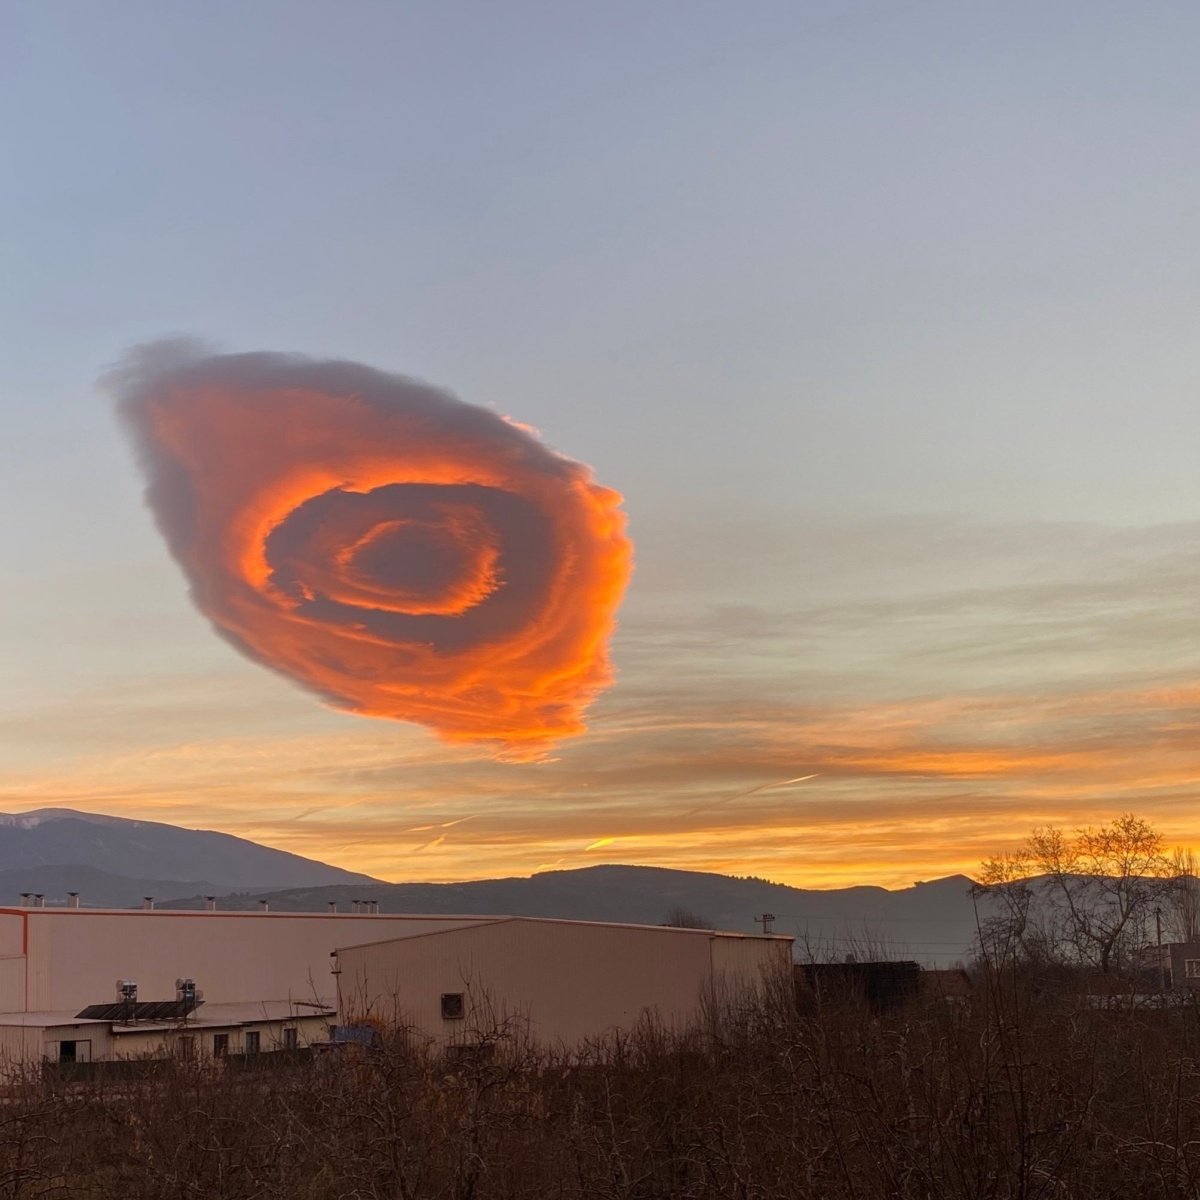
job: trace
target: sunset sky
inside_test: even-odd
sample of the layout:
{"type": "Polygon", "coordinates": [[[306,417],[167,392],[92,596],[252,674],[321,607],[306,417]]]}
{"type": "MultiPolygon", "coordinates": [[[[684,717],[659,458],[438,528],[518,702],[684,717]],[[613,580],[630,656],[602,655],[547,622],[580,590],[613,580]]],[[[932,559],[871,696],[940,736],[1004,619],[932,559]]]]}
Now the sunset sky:
{"type": "Polygon", "coordinates": [[[394,880],[454,880],[617,861],[758,875],[801,886],[910,883],[976,866],[1039,822],[1083,823],[1133,809],[1182,842],[1200,844],[1200,157],[1200,7],[1175,3],[644,2],[229,2],[49,3],[0,6],[0,329],[0,811],[62,806],[223,830],[394,880]],[[214,636],[152,524],[131,450],[96,379],[134,343],[183,332],[231,351],[275,350],[351,359],[418,378],[527,424],[624,496],[637,563],[611,648],[618,680],[547,762],[503,762],[417,726],[336,713],[214,636]]]}

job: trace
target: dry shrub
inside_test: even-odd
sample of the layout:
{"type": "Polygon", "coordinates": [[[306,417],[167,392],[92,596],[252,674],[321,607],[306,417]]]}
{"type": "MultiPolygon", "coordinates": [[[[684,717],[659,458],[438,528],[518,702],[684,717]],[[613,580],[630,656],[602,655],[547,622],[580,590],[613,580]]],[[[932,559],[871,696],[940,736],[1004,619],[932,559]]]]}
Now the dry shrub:
{"type": "Polygon", "coordinates": [[[1195,1006],[1141,1010],[1124,997],[1107,1008],[1070,994],[984,976],[971,1003],[920,1002],[881,1018],[850,1002],[798,1010],[784,985],[746,1002],[733,995],[710,997],[701,1023],[681,1034],[646,1018],[633,1029],[563,1053],[537,1049],[513,1026],[484,1032],[478,1045],[446,1054],[401,1028],[388,1029],[377,1044],[247,1071],[174,1061],[148,1073],[104,1071],[83,1082],[33,1070],[8,1076],[0,1097],[0,1197],[161,1200],[482,1200],[563,1198],[605,1200],[992,1198],[1179,1198],[1200,1196],[1200,1013],[1195,1006]]]}

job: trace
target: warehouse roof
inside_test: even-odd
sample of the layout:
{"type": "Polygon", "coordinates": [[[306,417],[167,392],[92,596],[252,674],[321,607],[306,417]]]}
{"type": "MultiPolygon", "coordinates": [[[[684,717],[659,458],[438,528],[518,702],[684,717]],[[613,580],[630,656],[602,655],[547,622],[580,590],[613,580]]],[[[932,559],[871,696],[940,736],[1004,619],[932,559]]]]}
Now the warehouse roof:
{"type": "Polygon", "coordinates": [[[479,914],[387,912],[367,913],[314,911],[235,909],[112,908],[86,907],[75,908],[65,905],[40,907],[13,905],[0,906],[0,914],[24,916],[69,916],[74,918],[102,915],[119,915],[152,918],[158,917],[197,918],[293,919],[297,918],[337,921],[402,921],[409,920],[432,921],[469,921],[483,923],[505,918],[479,914]]]}
{"type": "Polygon", "coordinates": [[[358,950],[401,940],[414,940],[419,938],[438,937],[453,933],[460,933],[486,925],[500,925],[514,923],[576,927],[580,929],[619,929],[642,932],[702,936],[708,938],[780,941],[794,943],[793,935],[775,934],[747,933],[678,926],[652,925],[629,922],[588,921],[569,919],[508,915],[479,918],[469,917],[458,918],[463,924],[444,930],[393,931],[376,942],[357,943],[351,948],[358,950]]]}

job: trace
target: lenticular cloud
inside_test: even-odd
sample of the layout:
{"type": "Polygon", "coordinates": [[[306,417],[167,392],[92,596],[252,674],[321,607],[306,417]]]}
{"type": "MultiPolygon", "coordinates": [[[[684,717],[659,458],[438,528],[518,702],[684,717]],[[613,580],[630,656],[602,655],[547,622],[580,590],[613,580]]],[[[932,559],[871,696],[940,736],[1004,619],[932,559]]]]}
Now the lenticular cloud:
{"type": "Polygon", "coordinates": [[[305,685],[334,706],[365,715],[420,723],[453,740],[495,740],[506,755],[537,757],[556,738],[582,733],[584,708],[612,679],[606,645],[632,565],[620,495],[595,483],[588,467],[554,453],[522,427],[432,387],[353,363],[264,353],[210,355],[185,342],[144,346],[106,380],[136,438],[148,479],[147,499],[201,611],[241,652],[305,685]]]}

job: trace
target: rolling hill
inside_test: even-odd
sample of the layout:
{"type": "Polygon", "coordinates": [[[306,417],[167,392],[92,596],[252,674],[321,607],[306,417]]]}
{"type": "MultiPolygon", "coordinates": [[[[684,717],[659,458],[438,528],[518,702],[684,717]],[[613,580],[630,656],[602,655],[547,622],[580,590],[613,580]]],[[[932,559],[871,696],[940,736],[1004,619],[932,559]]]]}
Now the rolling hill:
{"type": "Polygon", "coordinates": [[[795,935],[800,952],[823,958],[841,955],[907,957],[930,963],[952,963],[965,955],[974,937],[976,917],[967,877],[954,876],[892,891],[872,885],[829,890],[795,888],[760,879],[651,867],[614,864],[545,872],[528,878],[506,878],[454,883],[389,883],[222,833],[61,809],[44,809],[18,814],[0,814],[0,902],[16,903],[21,892],[42,893],[50,904],[65,903],[68,891],[80,892],[84,906],[133,907],[150,894],[162,908],[200,908],[206,895],[221,896],[221,908],[252,909],[264,898],[275,911],[322,911],[333,900],[346,912],[355,900],[376,900],[383,912],[463,913],[660,924],[676,909],[686,910],[721,929],[757,932],[762,914],[774,913],[774,931],[795,935]]]}
{"type": "Polygon", "coordinates": [[[113,882],[122,878],[137,886],[137,895],[221,894],[236,890],[368,883],[369,877],[220,832],[188,829],[164,823],[128,819],[57,808],[47,808],[19,814],[0,814],[0,885],[8,891],[37,891],[50,896],[58,891],[79,890],[87,903],[107,904],[98,894],[113,895],[125,886],[113,882]],[[90,876],[63,868],[85,868],[102,874],[90,876]],[[6,879],[11,871],[25,874],[6,879]]]}
{"type": "MultiPolygon", "coordinates": [[[[871,885],[830,890],[799,889],[759,879],[660,868],[614,864],[546,872],[529,877],[450,883],[403,883],[287,889],[256,896],[231,895],[222,900],[222,908],[250,908],[266,898],[272,909],[287,911],[323,910],[331,900],[347,912],[355,899],[377,900],[382,912],[497,914],[649,924],[663,923],[674,908],[686,909],[721,929],[751,932],[761,930],[760,915],[774,913],[773,931],[795,935],[802,951],[820,958],[852,952],[859,956],[911,957],[930,963],[950,963],[963,957],[973,940],[977,922],[968,877],[954,876],[893,891],[871,885]]],[[[200,907],[199,897],[168,902],[168,907],[200,907]]]]}

